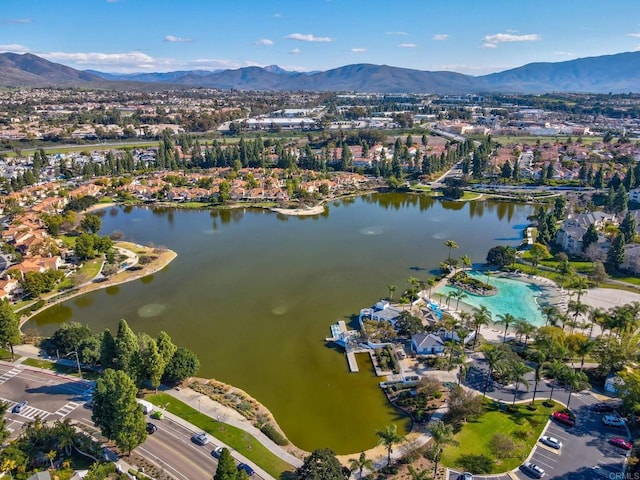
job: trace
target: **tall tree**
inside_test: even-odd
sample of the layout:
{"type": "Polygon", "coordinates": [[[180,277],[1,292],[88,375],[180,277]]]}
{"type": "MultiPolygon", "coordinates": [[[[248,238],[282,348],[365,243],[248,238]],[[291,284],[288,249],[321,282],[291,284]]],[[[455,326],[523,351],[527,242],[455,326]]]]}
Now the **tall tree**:
{"type": "Polygon", "coordinates": [[[156,340],[156,344],[161,358],[164,363],[165,367],[170,361],[177,349],[177,345],[173,344],[171,337],[164,331],[161,331],[158,336],[156,340]]]}
{"type": "Polygon", "coordinates": [[[349,478],[350,472],[348,468],[342,466],[336,457],[334,452],[327,448],[314,450],[305,460],[303,464],[297,471],[298,480],[345,480],[349,478]]]}
{"type": "Polygon", "coordinates": [[[2,299],[0,302],[0,345],[9,346],[10,350],[11,350],[12,360],[14,359],[14,345],[15,345],[21,342],[21,335],[19,327],[19,321],[8,300],[2,299]]]}
{"type": "Polygon", "coordinates": [[[151,339],[145,360],[145,368],[151,387],[155,389],[156,392],[161,383],[161,379],[166,365],[160,355],[155,341],[151,339]]]}
{"type": "Polygon", "coordinates": [[[607,255],[607,260],[610,265],[617,269],[624,262],[625,244],[625,238],[623,234],[618,234],[613,241],[611,246],[607,255]]]}
{"type": "Polygon", "coordinates": [[[428,427],[432,440],[434,451],[434,477],[436,476],[439,460],[444,446],[453,442],[453,430],[452,426],[446,424],[440,420],[437,420],[430,423],[428,427]]]}
{"type": "Polygon", "coordinates": [[[403,437],[397,433],[397,427],[395,424],[388,426],[381,430],[376,431],[376,434],[379,438],[378,444],[383,445],[387,450],[387,469],[391,464],[391,454],[393,449],[393,445],[402,441],[403,437]]]}
{"type": "Polygon", "coordinates": [[[353,472],[358,471],[358,479],[363,479],[363,470],[366,469],[372,470],[374,468],[374,464],[372,460],[367,458],[365,453],[361,452],[358,459],[349,459],[350,466],[350,470],[353,472]]]}
{"type": "Polygon", "coordinates": [[[98,215],[94,214],[87,214],[81,219],[80,226],[83,231],[90,233],[97,233],[101,228],[102,224],[102,220],[98,215]]]}
{"type": "Polygon", "coordinates": [[[598,233],[596,227],[594,223],[591,223],[588,227],[582,238],[582,244],[581,248],[582,252],[586,252],[592,244],[597,244],[598,240],[598,233]]]}
{"type": "Polygon", "coordinates": [[[452,260],[451,259],[451,250],[454,249],[458,249],[459,247],[457,243],[453,240],[448,240],[445,242],[445,246],[448,247],[448,261],[452,260]]]}
{"type": "Polygon", "coordinates": [[[636,235],[638,225],[634,216],[628,211],[620,224],[619,229],[620,234],[624,236],[625,242],[627,244],[633,243],[636,235]]]}
{"type": "Polygon", "coordinates": [[[546,362],[543,367],[544,376],[553,380],[550,393],[549,400],[552,400],[554,390],[555,386],[556,380],[562,378],[566,371],[567,367],[564,363],[557,359],[555,359],[550,362],[546,362]]]}
{"type": "Polygon", "coordinates": [[[132,360],[138,351],[139,349],[138,340],[134,332],[130,328],[125,320],[121,319],[119,323],[118,331],[115,339],[116,359],[115,363],[118,369],[120,369],[131,375],[134,373],[132,360]]]}
{"type": "Polygon", "coordinates": [[[513,315],[509,313],[504,313],[506,314],[502,314],[498,315],[498,320],[497,318],[496,323],[500,324],[504,324],[505,328],[503,338],[503,343],[506,343],[507,332],[509,327],[509,325],[513,325],[513,324],[517,319],[513,315]]]}
{"type": "Polygon", "coordinates": [[[487,344],[481,347],[482,350],[489,369],[483,388],[483,398],[485,398],[487,389],[493,373],[495,369],[498,364],[504,357],[505,352],[502,348],[497,348],[493,345],[487,344]]]}
{"type": "Polygon", "coordinates": [[[524,362],[520,361],[509,361],[507,374],[509,379],[515,383],[514,391],[514,395],[512,404],[515,404],[516,398],[519,391],[519,386],[522,385],[528,390],[529,388],[529,383],[525,375],[531,370],[524,362]]]}
{"type": "Polygon", "coordinates": [[[104,436],[114,441],[124,451],[129,452],[142,443],[146,438],[146,426],[144,414],[136,400],[137,389],[133,381],[124,371],[106,369],[101,377],[97,380],[93,400],[93,410],[92,419],[99,428],[104,436]]]}
{"type": "Polygon", "coordinates": [[[479,310],[474,313],[472,323],[474,327],[475,331],[474,342],[474,347],[475,347],[479,333],[479,330],[482,325],[486,325],[490,322],[491,318],[491,313],[485,305],[481,305],[479,310]]]}
{"type": "Polygon", "coordinates": [[[218,464],[213,480],[237,480],[238,476],[238,472],[235,461],[227,448],[223,448],[221,452],[220,456],[218,460],[218,464]]]}
{"type": "Polygon", "coordinates": [[[101,365],[105,368],[115,368],[116,350],[116,345],[115,340],[109,329],[105,329],[102,336],[100,348],[100,361],[101,365]]]}
{"type": "Polygon", "coordinates": [[[200,367],[200,362],[196,354],[192,351],[184,347],[179,347],[165,368],[162,379],[163,382],[172,383],[177,383],[182,381],[191,376],[196,374],[200,367]]]}

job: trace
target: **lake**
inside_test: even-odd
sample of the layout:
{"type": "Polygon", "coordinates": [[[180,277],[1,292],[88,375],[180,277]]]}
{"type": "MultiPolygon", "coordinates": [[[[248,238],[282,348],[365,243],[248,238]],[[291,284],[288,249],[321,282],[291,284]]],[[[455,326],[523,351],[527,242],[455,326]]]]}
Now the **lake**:
{"type": "Polygon", "coordinates": [[[177,252],[178,256],[165,270],[137,281],[76,297],[35,316],[23,329],[50,335],[61,322],[73,320],[87,324],[96,332],[108,327],[115,333],[119,319],[125,318],[133,329],[155,335],[162,330],[168,331],[175,343],[195,350],[203,364],[198,376],[215,378],[243,389],[267,406],[292,442],[307,451],[327,446],[342,454],[359,452],[376,444],[375,431],[396,422],[401,432],[410,428],[409,421],[387,403],[367,357],[359,356],[360,373],[349,373],[343,353],[325,344],[331,323],[343,318],[351,323],[361,308],[370,306],[388,294],[387,284],[398,285],[398,294],[411,276],[426,280],[447,256],[446,239],[455,240],[461,248],[452,250],[452,256],[469,255],[474,263],[484,263],[488,249],[496,245],[518,245],[533,206],[499,202],[443,202],[419,196],[400,194],[373,194],[331,202],[323,214],[312,217],[291,217],[255,209],[214,210],[208,211],[120,207],[103,210],[103,235],[118,230],[137,243],[163,245],[177,252]]]}

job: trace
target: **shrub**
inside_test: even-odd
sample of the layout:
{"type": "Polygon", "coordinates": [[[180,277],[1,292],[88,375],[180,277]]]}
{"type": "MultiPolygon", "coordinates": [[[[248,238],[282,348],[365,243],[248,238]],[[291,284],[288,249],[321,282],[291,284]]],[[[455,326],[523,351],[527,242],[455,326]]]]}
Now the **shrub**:
{"type": "Polygon", "coordinates": [[[259,428],[266,436],[279,446],[283,446],[288,445],[288,441],[272,424],[268,423],[259,428]]]}
{"type": "Polygon", "coordinates": [[[480,455],[468,454],[466,455],[461,455],[457,460],[457,465],[463,468],[463,470],[469,471],[475,474],[486,474],[491,472],[495,461],[486,455],[480,455]]]}

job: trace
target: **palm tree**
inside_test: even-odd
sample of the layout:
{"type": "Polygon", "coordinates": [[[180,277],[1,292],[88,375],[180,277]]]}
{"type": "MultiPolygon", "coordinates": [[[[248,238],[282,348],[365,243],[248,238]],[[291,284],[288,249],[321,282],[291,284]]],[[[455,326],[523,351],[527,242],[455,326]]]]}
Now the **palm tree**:
{"type": "Polygon", "coordinates": [[[578,300],[574,301],[569,301],[568,305],[568,309],[574,313],[573,317],[577,322],[577,319],[580,314],[584,314],[588,312],[589,310],[589,306],[583,303],[578,300]]]}
{"type": "Polygon", "coordinates": [[[503,343],[507,342],[506,341],[506,337],[509,325],[513,323],[517,320],[513,315],[509,313],[505,313],[505,314],[498,315],[498,320],[496,320],[496,323],[505,325],[505,329],[503,339],[503,343]]]}
{"type": "Polygon", "coordinates": [[[458,310],[460,299],[465,298],[467,297],[466,293],[460,289],[458,289],[454,296],[455,297],[457,301],[456,306],[456,311],[458,310]]]}
{"type": "Polygon", "coordinates": [[[584,372],[580,371],[576,371],[571,368],[568,368],[569,372],[565,373],[567,383],[569,387],[569,395],[567,403],[567,409],[569,408],[572,395],[573,392],[581,388],[586,384],[588,384],[588,377],[584,372]]]}
{"type": "Polygon", "coordinates": [[[439,420],[435,421],[430,423],[428,428],[431,435],[435,453],[434,454],[434,476],[436,476],[439,459],[444,446],[453,443],[453,427],[439,420]]]}
{"type": "Polygon", "coordinates": [[[586,355],[591,352],[596,344],[588,338],[584,340],[579,342],[576,349],[576,353],[580,355],[581,359],[580,371],[582,373],[586,355]]]}
{"type": "Polygon", "coordinates": [[[446,297],[447,295],[447,300],[446,304],[449,309],[450,306],[450,300],[456,296],[456,291],[448,291],[446,297]]]}
{"type": "Polygon", "coordinates": [[[358,471],[358,478],[362,480],[362,473],[364,469],[372,470],[374,466],[373,460],[366,458],[366,453],[362,452],[361,453],[358,459],[350,459],[349,461],[351,466],[350,470],[353,472],[358,471]]]}
{"type": "Polygon", "coordinates": [[[382,430],[376,431],[376,435],[380,438],[378,444],[384,445],[387,450],[388,460],[387,467],[390,467],[392,449],[394,444],[398,443],[402,441],[403,437],[397,433],[397,426],[395,424],[386,427],[382,430]]]}
{"type": "Polygon", "coordinates": [[[602,309],[596,308],[592,308],[589,312],[589,317],[591,322],[591,326],[589,332],[589,339],[592,339],[593,329],[596,323],[597,324],[601,325],[606,317],[606,313],[602,309]]]}
{"type": "Polygon", "coordinates": [[[544,376],[553,380],[550,393],[549,400],[552,400],[553,393],[555,388],[555,380],[562,377],[566,372],[567,366],[558,359],[554,359],[554,360],[550,362],[546,362],[543,367],[544,376]]]}
{"type": "Polygon", "coordinates": [[[527,345],[529,337],[534,334],[536,330],[536,327],[524,319],[518,319],[517,324],[517,328],[516,332],[520,337],[520,342],[523,335],[525,338],[524,344],[527,345]]]}
{"type": "Polygon", "coordinates": [[[393,298],[393,294],[396,290],[398,288],[394,285],[390,284],[387,286],[389,294],[389,300],[392,300],[393,298]]]}
{"type": "Polygon", "coordinates": [[[418,278],[414,277],[409,277],[407,281],[409,285],[408,293],[409,293],[411,301],[414,301],[419,291],[420,284],[420,280],[418,278]]]}
{"type": "Polygon", "coordinates": [[[428,293],[429,299],[431,296],[431,291],[432,287],[436,285],[437,281],[435,278],[431,277],[427,280],[428,289],[428,293]]]}
{"type": "Polygon", "coordinates": [[[545,317],[546,321],[545,322],[545,326],[548,326],[551,322],[551,324],[555,324],[555,319],[557,318],[558,312],[557,308],[555,306],[551,305],[544,305],[541,309],[542,312],[545,317]]]}
{"type": "Polygon", "coordinates": [[[522,385],[528,390],[529,388],[529,383],[526,378],[526,374],[531,370],[524,362],[520,361],[510,361],[508,367],[509,369],[508,374],[511,381],[515,381],[514,395],[512,404],[515,404],[516,397],[519,390],[519,386],[522,385]]]}
{"type": "Polygon", "coordinates": [[[49,460],[50,461],[51,469],[53,470],[55,468],[53,462],[57,454],[56,450],[50,450],[50,451],[45,454],[44,453],[45,458],[49,460]]]}
{"type": "Polygon", "coordinates": [[[474,342],[473,346],[475,347],[477,342],[478,334],[479,330],[482,325],[487,325],[491,319],[491,313],[485,305],[481,305],[480,309],[474,313],[473,318],[473,323],[475,330],[474,342]]]}
{"type": "Polygon", "coordinates": [[[456,342],[452,340],[447,340],[449,341],[445,341],[444,346],[445,350],[448,354],[448,366],[447,371],[451,371],[453,359],[455,354],[460,354],[463,350],[461,346],[456,342]]]}
{"type": "Polygon", "coordinates": [[[469,268],[472,266],[472,262],[469,256],[467,255],[463,255],[460,259],[462,264],[464,268],[469,268]]]}
{"type": "Polygon", "coordinates": [[[482,347],[485,359],[489,367],[488,375],[484,385],[483,392],[483,398],[485,398],[488,384],[495,369],[497,364],[503,359],[505,351],[492,345],[488,345],[482,347]]]}
{"type": "Polygon", "coordinates": [[[455,248],[456,249],[460,248],[459,247],[457,243],[453,240],[448,240],[445,242],[445,246],[449,248],[449,250],[447,262],[449,262],[451,259],[451,250],[455,248]]]}
{"type": "Polygon", "coordinates": [[[539,351],[537,355],[537,360],[536,367],[534,373],[534,379],[535,383],[534,386],[534,390],[532,399],[531,404],[532,405],[534,404],[537,392],[537,389],[539,382],[542,378],[542,370],[546,357],[545,353],[539,351]]]}
{"type": "Polygon", "coordinates": [[[4,472],[9,472],[11,480],[12,478],[13,480],[12,474],[12,470],[14,470],[17,466],[17,462],[13,459],[5,458],[0,466],[0,470],[4,472]]]}

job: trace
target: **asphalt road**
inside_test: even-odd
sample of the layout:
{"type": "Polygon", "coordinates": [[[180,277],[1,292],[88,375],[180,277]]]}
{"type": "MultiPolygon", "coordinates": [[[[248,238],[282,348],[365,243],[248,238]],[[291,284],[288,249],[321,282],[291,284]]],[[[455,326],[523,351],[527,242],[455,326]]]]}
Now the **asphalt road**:
{"type": "MultiPolygon", "coordinates": [[[[61,420],[65,418],[94,427],[91,417],[91,410],[83,404],[91,398],[94,384],[81,380],[73,380],[50,373],[25,368],[19,364],[15,366],[0,364],[0,400],[8,402],[7,425],[13,439],[19,435],[23,425],[32,421],[38,416],[47,421],[61,420]],[[19,413],[12,413],[12,409],[19,401],[28,400],[27,406],[19,413]]],[[[158,429],[154,434],[148,436],[146,441],[134,451],[155,463],[164,471],[178,480],[211,480],[217,467],[217,461],[210,453],[216,446],[213,442],[201,447],[190,440],[194,433],[199,433],[166,418],[160,420],[150,419],[147,415],[147,421],[155,424],[158,429]]],[[[252,478],[260,478],[256,473],[252,478]]]]}

